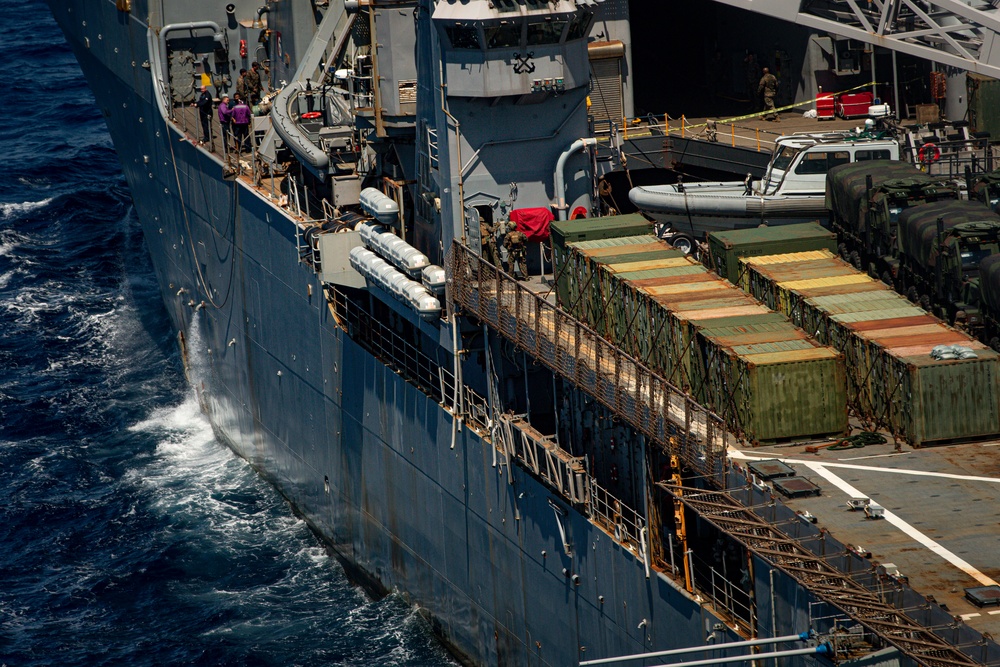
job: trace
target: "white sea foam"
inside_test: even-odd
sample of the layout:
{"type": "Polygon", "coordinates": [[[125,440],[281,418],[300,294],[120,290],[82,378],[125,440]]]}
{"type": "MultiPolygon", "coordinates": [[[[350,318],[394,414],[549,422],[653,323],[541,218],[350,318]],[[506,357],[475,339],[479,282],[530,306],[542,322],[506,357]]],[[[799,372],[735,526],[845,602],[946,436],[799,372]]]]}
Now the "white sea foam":
{"type": "Polygon", "coordinates": [[[0,220],[5,220],[20,214],[28,213],[35,210],[42,208],[51,203],[52,198],[47,198],[42,200],[33,202],[8,203],[0,204],[0,220]]]}

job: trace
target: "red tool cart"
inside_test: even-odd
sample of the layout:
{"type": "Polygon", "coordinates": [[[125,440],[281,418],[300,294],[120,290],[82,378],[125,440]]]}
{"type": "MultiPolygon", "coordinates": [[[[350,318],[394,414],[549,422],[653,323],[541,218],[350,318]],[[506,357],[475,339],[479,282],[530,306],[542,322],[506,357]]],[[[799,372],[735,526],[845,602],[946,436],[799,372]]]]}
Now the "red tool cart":
{"type": "Polygon", "coordinates": [[[835,119],[835,101],[833,93],[819,93],[816,100],[816,114],[817,119],[835,119]]]}
{"type": "Polygon", "coordinates": [[[875,98],[871,92],[860,92],[858,93],[847,93],[839,95],[836,102],[836,112],[839,117],[846,119],[858,117],[866,117],[868,114],[868,110],[875,98]]]}

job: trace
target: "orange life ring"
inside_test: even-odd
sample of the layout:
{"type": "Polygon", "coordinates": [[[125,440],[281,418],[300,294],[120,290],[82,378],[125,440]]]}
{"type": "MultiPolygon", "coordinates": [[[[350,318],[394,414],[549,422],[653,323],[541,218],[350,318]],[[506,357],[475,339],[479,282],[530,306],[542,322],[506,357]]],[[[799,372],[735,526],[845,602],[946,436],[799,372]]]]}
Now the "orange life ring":
{"type": "Polygon", "coordinates": [[[312,120],[317,119],[321,117],[321,113],[317,111],[313,111],[309,112],[301,113],[301,120],[312,120]]]}
{"type": "Polygon", "coordinates": [[[940,149],[933,143],[926,143],[921,146],[918,152],[918,160],[922,163],[932,163],[937,161],[940,159],[941,153],[940,149]]]}

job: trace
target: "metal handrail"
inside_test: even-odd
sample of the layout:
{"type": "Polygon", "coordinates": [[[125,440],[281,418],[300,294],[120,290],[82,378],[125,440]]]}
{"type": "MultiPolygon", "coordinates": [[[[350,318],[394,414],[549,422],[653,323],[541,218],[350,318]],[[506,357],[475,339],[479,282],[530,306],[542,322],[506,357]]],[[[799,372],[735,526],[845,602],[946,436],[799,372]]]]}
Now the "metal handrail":
{"type": "Polygon", "coordinates": [[[476,317],[562,377],[568,380],[609,409],[618,417],[705,476],[720,476],[728,447],[738,440],[719,416],[700,405],[682,391],[569,314],[545,300],[456,240],[450,250],[446,264],[448,271],[448,300],[476,317]]]}

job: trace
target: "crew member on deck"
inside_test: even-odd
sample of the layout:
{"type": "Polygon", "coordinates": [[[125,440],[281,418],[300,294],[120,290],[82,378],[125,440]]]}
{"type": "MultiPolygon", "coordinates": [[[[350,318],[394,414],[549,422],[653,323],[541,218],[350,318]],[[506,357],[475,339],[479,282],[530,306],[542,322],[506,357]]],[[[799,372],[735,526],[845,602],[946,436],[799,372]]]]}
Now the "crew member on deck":
{"type": "Polygon", "coordinates": [[[200,95],[194,105],[198,108],[202,131],[202,137],[199,143],[204,144],[211,141],[211,126],[212,108],[213,100],[211,94],[209,93],[206,85],[202,85],[200,95]]]}
{"type": "Polygon", "coordinates": [[[259,104],[262,94],[262,83],[260,73],[260,64],[255,60],[251,66],[251,70],[247,71],[245,83],[249,103],[254,105],[259,104]]]}
{"type": "Polygon", "coordinates": [[[235,93],[240,99],[248,99],[247,78],[247,71],[245,68],[241,68],[237,79],[235,93]]]}
{"type": "Polygon", "coordinates": [[[224,146],[228,146],[230,141],[231,133],[232,110],[230,108],[230,97],[224,94],[217,110],[220,124],[222,140],[224,146]]]}
{"type": "Polygon", "coordinates": [[[249,127],[252,115],[251,111],[245,100],[244,100],[237,94],[235,105],[232,110],[232,118],[233,128],[237,150],[241,153],[247,151],[249,147],[248,143],[249,127]]]}
{"type": "Polygon", "coordinates": [[[479,218],[482,253],[483,258],[495,266],[499,266],[498,252],[494,227],[486,222],[484,218],[480,214],[479,218]]]}
{"type": "Polygon", "coordinates": [[[765,67],[762,70],[763,74],[758,86],[758,94],[763,93],[764,107],[766,112],[765,120],[772,121],[778,121],[774,100],[777,93],[777,80],[775,76],[769,72],[769,68],[765,67]]]}
{"type": "Polygon", "coordinates": [[[512,230],[506,235],[504,243],[508,251],[509,257],[509,269],[511,274],[518,280],[526,280],[528,276],[526,261],[526,247],[528,239],[525,233],[517,229],[516,223],[510,222],[508,228],[512,230]]]}

